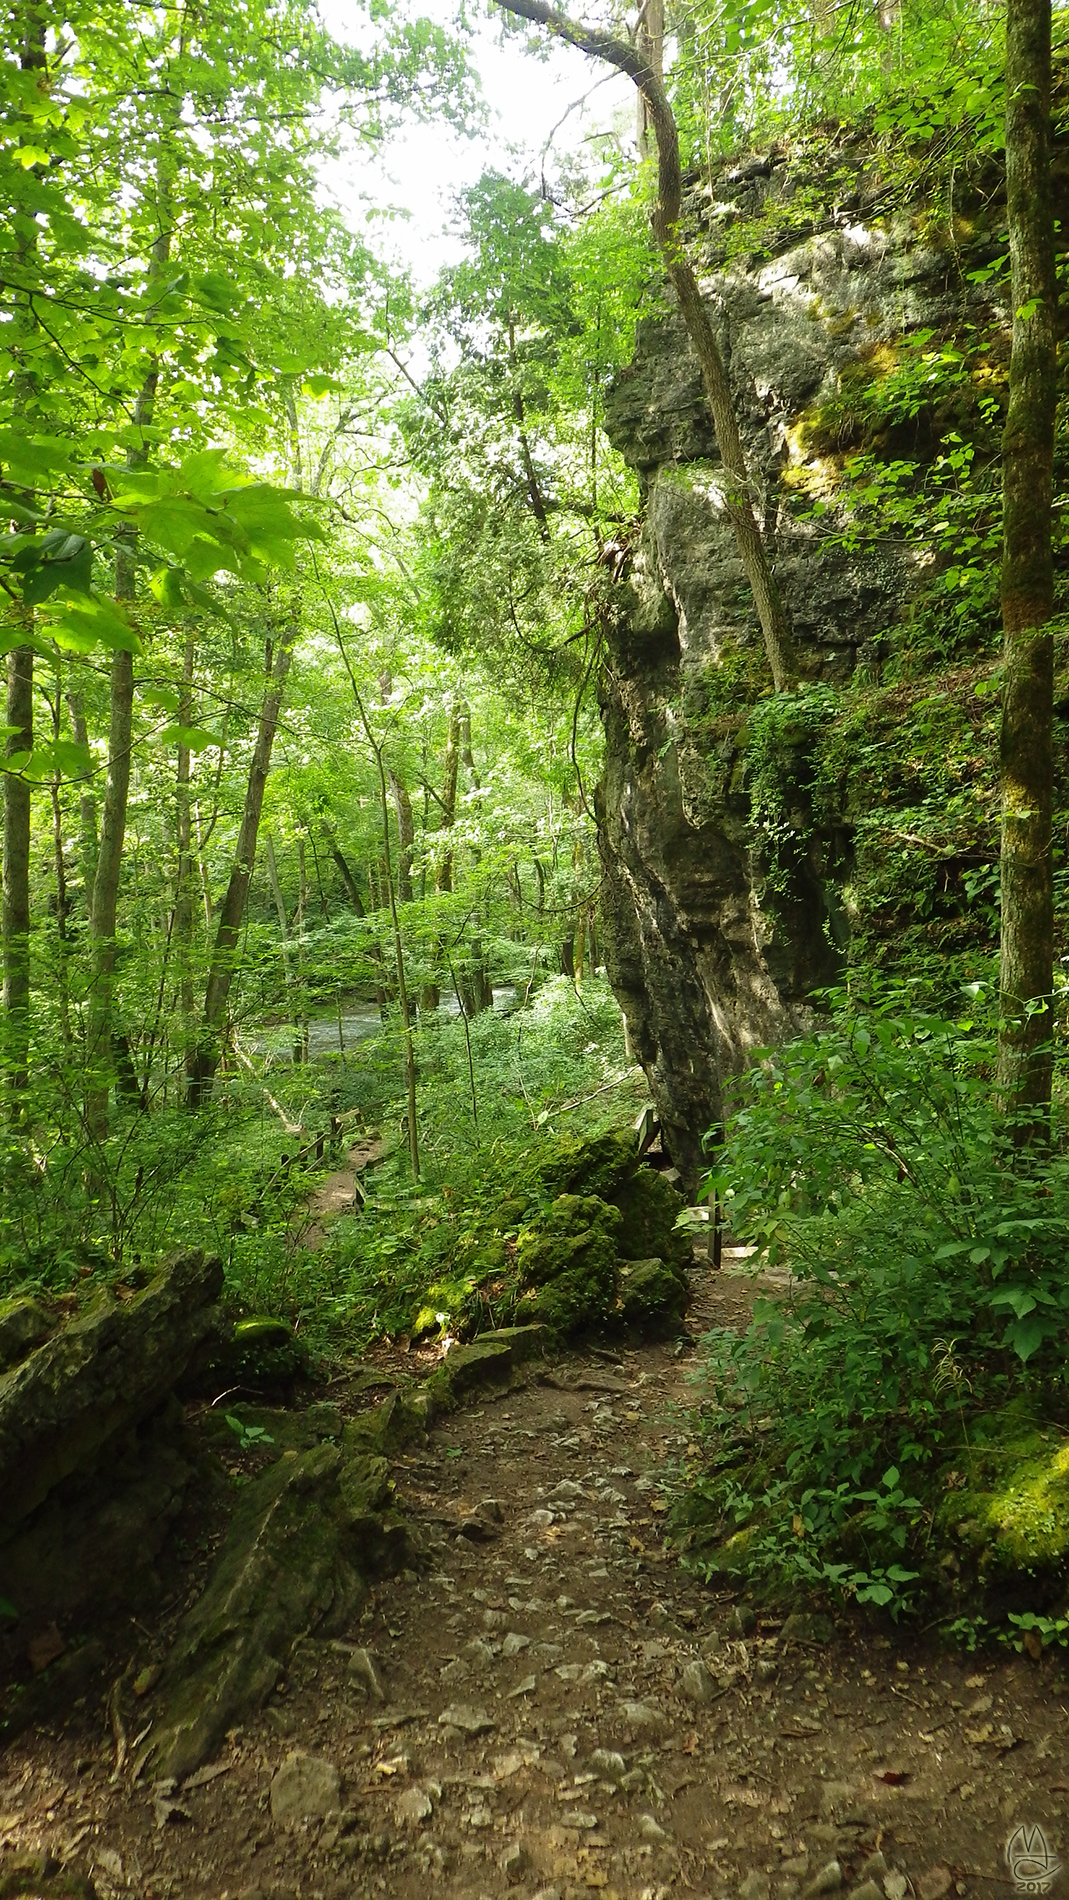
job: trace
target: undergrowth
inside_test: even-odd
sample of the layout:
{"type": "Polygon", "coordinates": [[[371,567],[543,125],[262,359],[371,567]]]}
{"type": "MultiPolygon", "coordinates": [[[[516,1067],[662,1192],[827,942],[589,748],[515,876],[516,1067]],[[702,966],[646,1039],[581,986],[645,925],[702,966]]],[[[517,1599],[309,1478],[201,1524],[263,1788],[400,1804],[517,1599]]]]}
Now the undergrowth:
{"type": "Polygon", "coordinates": [[[1048,1608],[1040,1594],[1061,1589],[1069,1549],[1069,1487],[1056,1422],[1067,1416],[1069,1161],[1061,1141],[1020,1151],[992,1099],[994,1026],[982,995],[963,998],[961,1009],[938,1008],[916,985],[827,997],[830,1022],[760,1061],[745,1081],[710,1183],[719,1191],[736,1237],[757,1247],[756,1269],[790,1269],[782,1295],[758,1298],[748,1332],[713,1331],[703,1342],[697,1427],[703,1446],[676,1515],[690,1563],[706,1575],[737,1574],[774,1593],[799,1584],[899,1611],[977,1593],[1025,1591],[1016,1613],[1048,1608]],[[1029,1465],[1029,1484],[1012,1489],[1013,1460],[1029,1465]]]}
{"type": "Polygon", "coordinates": [[[506,1264],[505,1242],[545,1197],[541,1170],[570,1132],[588,1139],[632,1120],[646,1083],[625,1054],[620,1011],[604,979],[547,978],[511,1015],[488,1010],[471,1019],[428,1013],[416,1029],[421,1180],[413,1182],[408,1158],[400,1032],[395,1019],[342,1054],[299,1065],[264,1049],[222,1080],[213,1107],[195,1117],[176,1109],[116,1118],[110,1144],[87,1164],[84,1147],[55,1143],[44,1166],[8,1176],[0,1249],[0,1297],[25,1292],[56,1294],[138,1279],[161,1255],[178,1246],[206,1246],[224,1259],[227,1298],[244,1311],[284,1317],[316,1352],[362,1351],[374,1338],[411,1331],[429,1296],[443,1324],[493,1324],[494,1311],[483,1292],[506,1264]],[[382,1136],[384,1158],[362,1176],[363,1203],[316,1235],[308,1201],[326,1166],[337,1166],[354,1139],[382,1136]],[[320,1131],[328,1138],[322,1160],[305,1152],[320,1131]],[[330,1146],[331,1119],[341,1126],[330,1146]]]}

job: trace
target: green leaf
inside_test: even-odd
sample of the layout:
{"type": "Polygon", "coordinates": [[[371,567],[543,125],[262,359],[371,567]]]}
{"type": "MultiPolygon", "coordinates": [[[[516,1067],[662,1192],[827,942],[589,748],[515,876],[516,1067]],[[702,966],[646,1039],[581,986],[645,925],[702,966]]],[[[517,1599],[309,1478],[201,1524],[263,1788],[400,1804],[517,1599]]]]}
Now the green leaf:
{"type": "Polygon", "coordinates": [[[6,479],[26,489],[53,485],[51,478],[58,473],[73,477],[71,464],[72,444],[67,439],[49,436],[27,436],[24,432],[13,429],[0,430],[0,462],[6,479]]]}
{"type": "Polygon", "coordinates": [[[1026,1317],[1015,1320],[1007,1327],[1004,1337],[1005,1342],[1011,1346],[1021,1360],[1026,1363],[1041,1346],[1045,1338],[1051,1335],[1056,1329],[1036,1312],[1026,1317]]]}
{"type": "Polygon", "coordinates": [[[74,741],[60,739],[55,741],[52,748],[56,770],[64,777],[82,777],[93,771],[93,760],[88,746],[74,741]]]}
{"type": "Polygon", "coordinates": [[[38,545],[22,551],[15,564],[23,574],[22,595],[27,605],[38,606],[62,587],[87,595],[91,592],[93,550],[90,543],[82,536],[59,530],[41,537],[38,545]]]}
{"type": "Polygon", "coordinates": [[[893,1600],[894,1592],[890,1586],[884,1583],[872,1582],[857,1590],[856,1599],[858,1603],[871,1602],[879,1606],[885,1606],[893,1600]]]}
{"type": "Polygon", "coordinates": [[[84,654],[98,646],[137,654],[143,650],[137,634],[113,602],[93,595],[84,604],[73,602],[60,608],[55,618],[42,621],[42,630],[63,649],[84,654]]]}
{"type": "Polygon", "coordinates": [[[0,1617],[12,1620],[18,1620],[19,1613],[15,1605],[6,1597],[0,1595],[0,1617]]]}
{"type": "Polygon", "coordinates": [[[158,743],[182,746],[193,752],[221,747],[223,742],[220,736],[206,729],[175,724],[164,729],[157,735],[158,743]]]}
{"type": "Polygon", "coordinates": [[[5,762],[6,769],[25,779],[40,783],[50,780],[58,774],[62,778],[82,778],[92,770],[93,762],[88,749],[71,741],[60,741],[35,746],[32,750],[9,754],[5,762]]]}

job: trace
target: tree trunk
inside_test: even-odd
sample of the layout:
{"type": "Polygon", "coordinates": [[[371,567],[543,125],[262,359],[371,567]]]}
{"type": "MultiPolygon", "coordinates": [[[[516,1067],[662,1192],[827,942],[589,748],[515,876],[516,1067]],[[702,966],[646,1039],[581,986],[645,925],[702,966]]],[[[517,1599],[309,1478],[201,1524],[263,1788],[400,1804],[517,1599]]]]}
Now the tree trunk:
{"type": "MultiPolygon", "coordinates": [[[[91,780],[82,785],[79,798],[79,845],[80,865],[87,922],[91,922],[92,891],[95,880],[98,843],[96,799],[91,780]]],[[[89,736],[80,694],[72,690],[66,696],[74,738],[78,744],[88,750],[89,736]]]]}
{"type": "MultiPolygon", "coordinates": [[[[133,654],[116,650],[111,661],[109,749],[100,838],[90,910],[91,918],[92,975],[89,995],[85,1115],[88,1131],[100,1141],[107,1135],[109,1091],[113,1077],[113,1015],[118,893],[124,845],[131,762],[134,688],[133,654]]],[[[133,560],[116,577],[116,598],[132,599],[134,584],[133,560]]]]}
{"type": "MultiPolygon", "coordinates": [[[[476,931],[471,940],[461,978],[464,987],[460,999],[465,1016],[471,1017],[493,1007],[493,990],[486,964],[481,935],[476,931]]],[[[458,740],[460,759],[466,773],[469,791],[481,791],[481,784],[473,756],[470,708],[466,702],[461,702],[458,709],[458,740]]],[[[480,860],[480,851],[473,846],[471,854],[476,865],[480,860]]]]}
{"type": "Polygon", "coordinates": [[[299,1062],[308,1063],[310,1050],[307,968],[304,944],[308,898],[308,883],[304,835],[298,834],[297,843],[298,867],[298,905],[294,923],[296,933],[297,983],[299,1012],[298,1025],[300,1044],[299,1062]]]}
{"type": "MultiPolygon", "coordinates": [[[[88,1132],[99,1141],[107,1134],[109,1092],[114,1073],[114,982],[118,894],[125,838],[131,767],[134,688],[134,654],[116,649],[110,671],[109,755],[98,852],[90,911],[92,969],[88,1010],[85,1116],[88,1132]]],[[[179,97],[165,92],[167,118],[160,127],[155,158],[155,209],[157,234],[150,251],[146,287],[158,282],[171,261],[175,159],[170,139],[180,108],[179,97]]],[[[136,600],[136,532],[128,531],[116,542],[115,593],[117,601],[132,603],[136,600]]],[[[153,420],[159,377],[159,359],[152,355],[132,411],[134,429],[147,429],[153,420]]],[[[149,461],[147,447],[131,447],[125,456],[128,471],[142,467],[149,461]]]]}
{"type": "MultiPolygon", "coordinates": [[[[193,844],[190,780],[191,755],[189,747],[180,743],[177,750],[175,797],[176,853],[173,934],[177,967],[182,1066],[184,1071],[194,1039],[193,923],[195,862],[193,844]]],[[[183,658],[183,682],[178,714],[179,725],[189,728],[193,722],[194,641],[192,635],[187,635],[183,658]]]]}
{"type": "Polygon", "coordinates": [[[242,820],[231,875],[219,915],[206,989],[204,1009],[198,1039],[187,1068],[187,1106],[198,1111],[209,1099],[221,1057],[223,1033],[245,905],[255,859],[263,798],[297,627],[295,621],[285,629],[272,653],[270,641],[267,646],[266,681],[246,791],[242,820]]]}
{"type": "MultiPolygon", "coordinates": [[[[366,918],[367,913],[353,872],[342,852],[333,832],[324,827],[324,835],[332,858],[341,876],[346,893],[357,916],[362,919],[366,918]]],[[[372,944],[369,953],[377,973],[375,1000],[380,1013],[385,1021],[389,1002],[389,986],[380,945],[372,944]]],[[[374,896],[368,889],[374,905],[374,896]]]]}
{"type": "Polygon", "coordinates": [[[573,21],[542,0],[495,0],[505,10],[539,24],[592,57],[606,61],[631,77],[645,99],[658,150],[658,195],[652,215],[652,227],[699,363],[724,472],[723,502],[747,576],[760,623],[775,690],[782,691],[791,685],[793,666],[786,615],[754,513],[746,464],[728,380],[695,274],[687,260],[680,219],[682,179],[677,127],[663,82],[638,48],[604,31],[573,21]]]}
{"type": "MultiPolygon", "coordinates": [[[[5,1069],[10,1118],[20,1120],[29,1076],[30,1003],[30,867],[31,797],[29,781],[10,769],[4,775],[3,926],[3,1001],[6,1031],[5,1069]]],[[[33,741],[33,649],[27,645],[14,648],[7,656],[6,724],[12,728],[5,745],[6,756],[31,750],[33,741]]]]}
{"type": "MultiPolygon", "coordinates": [[[[637,52],[659,79],[663,78],[664,0],[643,0],[636,25],[635,41],[637,52]]],[[[638,97],[636,132],[638,149],[641,156],[648,159],[656,154],[656,138],[645,96],[640,88],[638,97]]]]}
{"type": "MultiPolygon", "coordinates": [[[[31,790],[29,780],[10,770],[4,772],[4,827],[2,881],[3,1003],[5,1023],[4,1078],[11,1121],[21,1120],[29,1075],[31,989],[30,928],[31,790]]],[[[4,753],[8,756],[33,749],[33,647],[29,643],[11,650],[7,656],[5,717],[9,729],[4,753]]],[[[46,85],[46,23],[44,6],[29,0],[17,22],[21,71],[41,73],[40,85],[46,85]]],[[[13,391],[15,415],[24,417],[34,395],[33,379],[19,364],[19,340],[35,332],[37,322],[29,296],[16,294],[10,348],[16,368],[13,391]]],[[[24,266],[36,252],[36,236],[20,235],[16,241],[16,258],[24,266]]],[[[32,211],[17,205],[24,231],[32,228],[32,211]]],[[[32,609],[21,609],[26,633],[32,633],[32,609]]],[[[20,146],[32,140],[32,132],[18,137],[20,146]]],[[[39,177],[40,167],[30,168],[39,177]]]]}
{"type": "MultiPolygon", "coordinates": [[[[447,734],[442,788],[438,801],[440,812],[439,834],[451,834],[455,821],[455,813],[459,756],[459,707],[454,703],[450,710],[447,734]]],[[[439,861],[435,877],[435,891],[440,894],[452,893],[453,888],[454,854],[450,844],[439,861]]],[[[441,999],[439,983],[435,981],[423,985],[420,1008],[429,1015],[438,1009],[441,999]]],[[[439,940],[435,948],[436,961],[440,963],[444,952],[444,944],[439,940]]]]}
{"type": "Polygon", "coordinates": [[[1043,1125],[1050,1107],[1052,1083],[1053,897],[1051,850],[1052,797],[1053,641],[1050,625],[1054,600],[1051,527],[1054,433],[1057,394],[1056,283],[1050,174],[1051,0],[1008,0],[1006,150],[1013,317],[1009,402],[1003,444],[1004,537],[1001,593],[1004,634],[1004,676],[1000,757],[1002,786],[999,1096],[1006,1113],[1022,1117],[1014,1131],[1021,1140],[1043,1125]]]}
{"type": "Polygon", "coordinates": [[[291,1024],[294,1033],[292,1049],[293,1061],[298,1065],[303,1061],[303,1046],[306,1036],[302,1034],[300,1002],[291,955],[290,927],[278,873],[273,840],[270,835],[266,838],[265,853],[269,882],[279,923],[280,935],[280,947],[284,973],[285,988],[291,1024]]]}
{"type": "Polygon", "coordinates": [[[399,914],[392,876],[388,791],[382,744],[375,738],[342,636],[340,625],[328,597],[327,603],[333,624],[336,641],[349,681],[358,716],[375,763],[379,780],[385,878],[391,921],[395,956],[397,988],[402,1020],[402,1039],[406,1092],[406,1128],[413,1181],[418,1183],[421,1175],[419,1146],[416,1074],[411,1011],[399,914]]]}
{"type": "MultiPolygon", "coordinates": [[[[440,797],[441,820],[440,831],[451,834],[455,822],[459,755],[460,707],[455,703],[450,711],[445,757],[442,789],[440,797]]],[[[450,844],[440,860],[435,882],[436,892],[451,893],[453,889],[454,856],[450,844]]]]}
{"type": "Polygon", "coordinates": [[[397,891],[399,902],[410,904],[413,900],[413,890],[411,873],[414,847],[414,827],[411,797],[395,771],[389,767],[387,774],[394,807],[399,842],[397,876],[397,891]]]}

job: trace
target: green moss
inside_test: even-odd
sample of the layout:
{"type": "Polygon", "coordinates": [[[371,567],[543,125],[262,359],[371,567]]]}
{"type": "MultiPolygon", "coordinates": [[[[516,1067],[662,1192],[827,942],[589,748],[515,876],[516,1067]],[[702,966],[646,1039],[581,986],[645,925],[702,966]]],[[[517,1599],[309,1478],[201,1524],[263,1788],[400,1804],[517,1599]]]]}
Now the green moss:
{"type": "Polygon", "coordinates": [[[612,1199],[636,1166],[634,1139],[630,1131],[617,1129],[588,1140],[563,1135],[544,1153],[537,1158],[535,1179],[554,1198],[566,1194],[596,1195],[606,1200],[612,1199]]]}
{"type": "Polygon", "coordinates": [[[1025,1424],[1011,1413],[998,1438],[973,1452],[968,1486],[952,1490],[938,1509],[936,1523],[945,1539],[971,1553],[983,1573],[1051,1571],[1069,1562],[1069,1443],[1053,1431],[1025,1424]]]}
{"type": "Polygon", "coordinates": [[[675,1333],[681,1327],[689,1299],[689,1287],[681,1269],[658,1258],[649,1258],[624,1263],[620,1270],[619,1313],[625,1324],[641,1326],[644,1331],[675,1333]]]}
{"type": "Polygon", "coordinates": [[[516,1305],[516,1319],[540,1322],[562,1334],[606,1321],[615,1309],[618,1288],[617,1237],[623,1216],[595,1195],[559,1195],[544,1220],[520,1234],[517,1250],[520,1292],[516,1305]]]}
{"type": "Polygon", "coordinates": [[[415,1337],[446,1329],[468,1339],[511,1322],[541,1322],[560,1334],[604,1324],[620,1317],[620,1261],[657,1259],[678,1277],[663,1284],[664,1311],[652,1293],[627,1317],[629,1324],[678,1316],[683,1285],[677,1275],[689,1259],[689,1242],[674,1227],[684,1201],[669,1183],[638,1160],[632,1129],[626,1127],[585,1139],[566,1134],[543,1142],[501,1199],[489,1206],[464,1234],[447,1270],[421,1292],[408,1328],[415,1337]]]}
{"type": "Polygon", "coordinates": [[[687,1236],[676,1229],[676,1221],[684,1204],[682,1195],[660,1174],[649,1167],[638,1167],[616,1192],[614,1202],[622,1217],[618,1240],[618,1252],[624,1260],[645,1261],[655,1256],[679,1269],[685,1267],[691,1255],[691,1244],[687,1236]]]}
{"type": "Polygon", "coordinates": [[[304,1343],[296,1337],[288,1322],[273,1316],[255,1315],[237,1321],[230,1337],[213,1355],[210,1368],[213,1373],[236,1384],[252,1387],[288,1386],[307,1375],[309,1368],[309,1355],[304,1343]]]}

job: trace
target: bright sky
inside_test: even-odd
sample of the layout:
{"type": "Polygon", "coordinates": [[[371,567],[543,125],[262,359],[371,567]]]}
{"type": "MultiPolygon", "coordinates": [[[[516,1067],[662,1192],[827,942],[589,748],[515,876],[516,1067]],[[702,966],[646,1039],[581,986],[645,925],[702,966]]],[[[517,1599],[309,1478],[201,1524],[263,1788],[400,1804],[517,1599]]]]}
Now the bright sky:
{"type": "MultiPolygon", "coordinates": [[[[385,247],[394,249],[422,285],[430,282],[444,264],[457,260],[461,249],[448,230],[451,198],[490,167],[537,186],[541,174],[543,149],[557,127],[544,168],[551,187],[556,171],[556,157],[579,148],[584,137],[616,127],[633,140],[635,89],[627,78],[600,68],[573,49],[550,44],[544,61],[525,52],[521,39],[504,37],[495,22],[476,22],[473,55],[481,76],[489,122],[485,132],[473,139],[462,138],[445,125],[414,125],[388,149],[382,166],[373,171],[362,165],[359,180],[328,174],[327,186],[357,225],[361,215],[356,197],[369,195],[407,210],[409,218],[395,224],[385,247]]],[[[328,28],[341,40],[347,39],[348,0],[320,0],[320,12],[328,28]]],[[[451,16],[450,0],[412,0],[412,9],[448,24],[451,16]]],[[[380,229],[374,247],[383,248],[384,234],[380,229]]]]}

